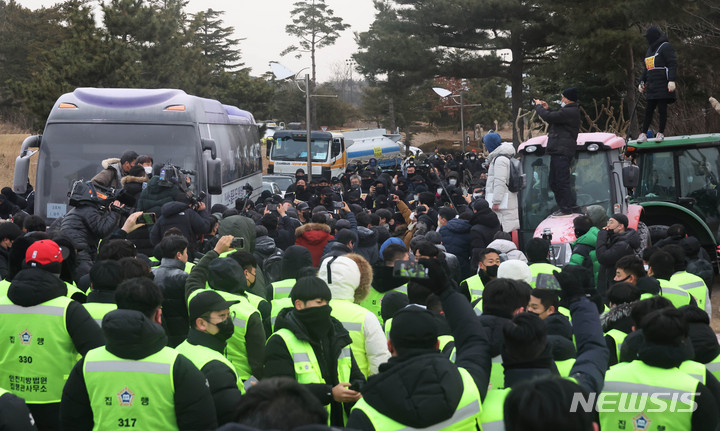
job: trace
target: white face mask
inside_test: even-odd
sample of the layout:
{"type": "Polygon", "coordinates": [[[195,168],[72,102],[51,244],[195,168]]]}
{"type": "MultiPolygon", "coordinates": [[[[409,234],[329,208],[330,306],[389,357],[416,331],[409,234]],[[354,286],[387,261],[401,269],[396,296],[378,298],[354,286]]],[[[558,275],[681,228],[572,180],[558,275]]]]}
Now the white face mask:
{"type": "Polygon", "coordinates": [[[419,200],[419,196],[417,193],[415,196],[414,194],[414,199],[415,201],[419,200]]]}
{"type": "Polygon", "coordinates": [[[482,197],[482,193],[473,193],[472,197],[475,199],[478,199],[482,197]]]}
{"type": "Polygon", "coordinates": [[[151,175],[152,173],[152,167],[150,166],[145,166],[144,168],[145,172],[147,175],[151,175]]]}
{"type": "Polygon", "coordinates": [[[649,268],[649,265],[643,265],[645,271],[647,272],[649,268]]]}
{"type": "Polygon", "coordinates": [[[451,186],[455,186],[457,184],[457,180],[455,179],[451,179],[450,178],[449,183],[451,186]]]}

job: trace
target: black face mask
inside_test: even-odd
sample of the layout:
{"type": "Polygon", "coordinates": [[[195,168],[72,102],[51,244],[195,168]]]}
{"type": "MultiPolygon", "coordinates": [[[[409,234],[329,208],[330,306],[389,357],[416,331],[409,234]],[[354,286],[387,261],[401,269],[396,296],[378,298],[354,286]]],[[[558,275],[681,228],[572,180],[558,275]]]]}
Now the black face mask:
{"type": "Polygon", "coordinates": [[[369,189],[369,187],[373,185],[373,183],[371,179],[366,179],[368,180],[362,180],[362,188],[365,189],[369,189]]]}
{"type": "Polygon", "coordinates": [[[351,184],[350,189],[352,190],[356,190],[360,189],[361,186],[358,184],[351,184]]]}
{"type": "Polygon", "coordinates": [[[301,193],[305,191],[305,186],[299,185],[297,185],[296,188],[296,192],[301,193]]]}
{"type": "Polygon", "coordinates": [[[398,184],[398,189],[402,191],[406,191],[408,190],[408,186],[405,184],[400,184],[399,186],[398,184]]]}
{"type": "Polygon", "coordinates": [[[375,192],[379,195],[384,195],[386,194],[386,190],[385,187],[376,187],[375,192]]]}
{"type": "Polygon", "coordinates": [[[322,306],[310,307],[300,310],[295,310],[295,316],[305,327],[311,337],[317,340],[324,338],[330,330],[331,324],[330,318],[331,308],[328,304],[322,306]]]}
{"type": "Polygon", "coordinates": [[[497,277],[498,267],[498,265],[492,265],[490,266],[486,266],[485,268],[485,274],[491,277],[497,277]]]}
{"type": "Polygon", "coordinates": [[[227,317],[229,318],[225,320],[214,325],[220,330],[217,334],[214,334],[214,336],[222,341],[226,341],[233,335],[234,331],[234,325],[231,317],[227,317]]]}

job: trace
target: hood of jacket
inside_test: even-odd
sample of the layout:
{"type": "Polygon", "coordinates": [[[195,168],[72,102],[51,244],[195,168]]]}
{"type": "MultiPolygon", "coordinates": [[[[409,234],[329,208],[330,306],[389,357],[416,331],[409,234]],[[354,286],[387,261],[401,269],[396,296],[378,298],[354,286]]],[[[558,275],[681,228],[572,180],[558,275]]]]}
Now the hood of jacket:
{"type": "Polygon", "coordinates": [[[514,146],[511,142],[504,142],[493,151],[489,154],[488,159],[489,163],[493,163],[494,159],[501,155],[509,156],[510,157],[514,157],[516,153],[514,146]]]}
{"type": "Polygon", "coordinates": [[[475,212],[470,220],[470,225],[480,225],[495,229],[500,227],[500,223],[498,218],[496,214],[488,207],[484,208],[477,212],[475,212]]]}
{"type": "Polygon", "coordinates": [[[555,335],[547,334],[547,342],[551,350],[553,361],[561,361],[577,357],[576,356],[576,350],[572,340],[560,335],[555,335]]]}
{"type": "Polygon", "coordinates": [[[623,303],[625,304],[620,304],[611,308],[605,313],[600,316],[600,320],[604,333],[612,329],[618,329],[623,330],[618,325],[624,326],[626,320],[630,319],[630,314],[634,303],[623,303]]]}
{"type": "Polygon", "coordinates": [[[639,278],[637,282],[637,286],[641,293],[641,294],[648,293],[655,295],[659,294],[660,290],[660,284],[658,280],[653,277],[649,276],[644,276],[639,278]]]}
{"type": "Polygon", "coordinates": [[[55,298],[67,295],[67,285],[55,275],[40,268],[27,268],[18,272],[13,279],[8,289],[7,297],[15,304],[26,307],[36,305],[55,298]]]}
{"type": "Polygon", "coordinates": [[[504,337],[503,328],[507,325],[511,324],[511,318],[499,316],[492,314],[488,314],[488,310],[484,310],[484,312],[480,317],[481,322],[482,322],[490,342],[490,353],[492,358],[501,354],[504,343],[504,337]]]}
{"type": "Polygon", "coordinates": [[[387,363],[380,365],[378,374],[370,377],[363,389],[363,398],[382,414],[409,427],[418,428],[425,428],[448,419],[454,414],[462,395],[462,379],[456,366],[439,352],[422,351],[417,354],[391,358],[387,363]]]}
{"type": "Polygon", "coordinates": [[[455,234],[462,235],[468,235],[472,227],[470,221],[464,219],[456,218],[448,221],[445,227],[451,232],[455,234]]]}
{"type": "Polygon", "coordinates": [[[313,267],[313,262],[311,252],[303,246],[294,245],[287,248],[282,258],[281,267],[281,279],[289,279],[296,278],[299,271],[304,268],[313,267]]]}
{"type": "Polygon", "coordinates": [[[307,241],[311,245],[315,245],[320,244],[324,241],[334,238],[330,234],[330,227],[323,223],[308,223],[296,228],[295,233],[296,238],[302,238],[307,241]]]}
{"type": "Polygon", "coordinates": [[[636,230],[629,227],[625,232],[613,234],[613,235],[609,237],[612,244],[622,241],[627,242],[630,247],[634,250],[639,248],[641,244],[640,236],[636,230]]]}
{"type": "Polygon", "coordinates": [[[144,183],[149,181],[149,178],[145,177],[146,176],[141,177],[133,176],[126,176],[121,179],[121,184],[124,185],[128,183],[144,183]]]}
{"type": "Polygon", "coordinates": [[[276,251],[276,244],[274,239],[266,235],[256,238],[255,251],[256,252],[263,256],[269,256],[276,251]]]}
{"type": "Polygon", "coordinates": [[[517,249],[516,245],[512,241],[501,239],[495,239],[486,247],[494,249],[502,253],[508,253],[517,249]]]}
{"type": "Polygon", "coordinates": [[[323,260],[319,267],[317,276],[325,281],[330,289],[332,295],[332,299],[343,300],[354,300],[355,290],[359,287],[361,275],[357,264],[352,260],[344,256],[338,257],[329,257],[323,260]]]}
{"type": "Polygon", "coordinates": [[[231,235],[237,237],[241,237],[245,238],[245,245],[242,250],[250,252],[255,249],[256,237],[256,225],[252,218],[240,215],[233,215],[222,219],[219,223],[218,232],[218,236],[231,235]]]}
{"type": "Polygon", "coordinates": [[[101,166],[105,169],[112,167],[112,165],[116,165],[118,166],[113,166],[116,168],[119,168],[120,160],[121,162],[120,158],[109,158],[107,159],[106,159],[101,162],[101,166]]]}
{"type": "Polygon", "coordinates": [[[189,209],[188,204],[180,202],[172,201],[174,202],[169,202],[162,205],[161,210],[161,215],[164,217],[170,217],[181,213],[189,209]]]}
{"type": "Polygon", "coordinates": [[[598,227],[592,226],[587,232],[578,238],[576,240],[574,244],[581,244],[586,245],[594,249],[595,249],[597,242],[597,235],[599,231],[598,227]]]}
{"type": "Polygon", "coordinates": [[[106,314],[102,322],[102,329],[106,339],[106,347],[109,352],[122,358],[135,360],[144,358],[162,349],[167,343],[167,337],[162,326],[152,321],[139,311],[122,309],[117,309],[106,314]]]}
{"type": "Polygon", "coordinates": [[[377,246],[378,235],[377,231],[372,229],[361,226],[357,228],[358,232],[358,247],[364,247],[377,246]]]}
{"type": "Polygon", "coordinates": [[[547,334],[560,336],[572,341],[573,331],[572,325],[567,317],[560,313],[556,312],[544,319],[547,329],[547,334]]]}

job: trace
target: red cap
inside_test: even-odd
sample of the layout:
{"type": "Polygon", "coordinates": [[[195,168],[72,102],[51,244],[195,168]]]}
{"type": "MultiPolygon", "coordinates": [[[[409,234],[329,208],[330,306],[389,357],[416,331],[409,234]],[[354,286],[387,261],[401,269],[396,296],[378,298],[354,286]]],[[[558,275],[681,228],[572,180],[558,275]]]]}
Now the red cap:
{"type": "Polygon", "coordinates": [[[51,240],[42,240],[32,243],[27,250],[25,260],[26,262],[35,262],[41,265],[45,265],[53,263],[61,263],[63,260],[61,247],[58,244],[51,240]]]}

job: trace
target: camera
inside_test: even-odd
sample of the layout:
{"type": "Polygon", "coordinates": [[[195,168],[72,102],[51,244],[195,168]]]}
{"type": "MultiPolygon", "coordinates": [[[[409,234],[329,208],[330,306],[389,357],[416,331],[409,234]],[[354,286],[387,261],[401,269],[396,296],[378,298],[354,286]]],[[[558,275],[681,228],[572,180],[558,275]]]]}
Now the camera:
{"type": "Polygon", "coordinates": [[[235,237],[231,242],[230,246],[231,248],[240,249],[244,248],[244,238],[242,237],[235,237]]]}
{"type": "Polygon", "coordinates": [[[542,236],[541,234],[542,239],[547,240],[545,241],[551,242],[552,240],[552,233],[551,228],[544,228],[543,231],[542,236]]]}

